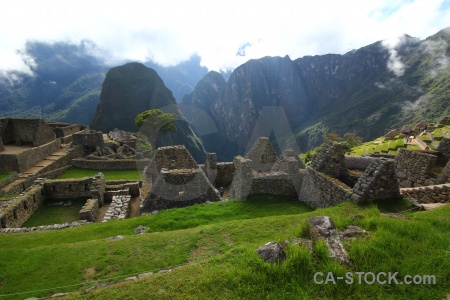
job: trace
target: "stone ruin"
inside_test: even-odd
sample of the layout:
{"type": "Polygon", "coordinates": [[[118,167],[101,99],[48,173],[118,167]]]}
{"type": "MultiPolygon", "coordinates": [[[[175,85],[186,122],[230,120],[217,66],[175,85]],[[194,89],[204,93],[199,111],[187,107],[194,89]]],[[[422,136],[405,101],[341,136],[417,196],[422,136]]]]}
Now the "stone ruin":
{"type": "Polygon", "coordinates": [[[397,154],[395,158],[396,169],[397,175],[398,180],[401,187],[411,187],[416,186],[434,185],[436,180],[431,173],[433,167],[437,160],[437,156],[431,154],[418,151],[413,151],[406,149],[400,149],[397,154]]]}
{"type": "Polygon", "coordinates": [[[142,212],[151,212],[156,210],[187,206],[200,203],[220,201],[220,196],[218,191],[211,183],[203,171],[197,164],[184,146],[169,146],[158,148],[154,156],[149,165],[145,168],[144,172],[151,182],[151,188],[142,205],[142,212]]]}
{"type": "Polygon", "coordinates": [[[245,158],[241,156],[236,156],[233,161],[235,169],[235,173],[232,184],[230,188],[230,197],[235,198],[245,198],[250,195],[261,193],[297,197],[302,183],[304,166],[299,159],[297,154],[291,149],[285,150],[279,158],[269,141],[267,137],[261,137],[255,143],[248,153],[245,158]]]}
{"type": "Polygon", "coordinates": [[[351,187],[339,179],[341,178],[348,179],[353,176],[349,174],[346,165],[343,150],[339,143],[329,141],[323,146],[320,152],[315,155],[310,167],[306,171],[299,196],[299,200],[304,202],[313,208],[328,207],[347,200],[357,203],[373,202],[377,200],[399,198],[400,194],[394,161],[392,159],[380,158],[373,159],[365,170],[362,176],[358,178],[354,178],[355,184],[351,187]]]}

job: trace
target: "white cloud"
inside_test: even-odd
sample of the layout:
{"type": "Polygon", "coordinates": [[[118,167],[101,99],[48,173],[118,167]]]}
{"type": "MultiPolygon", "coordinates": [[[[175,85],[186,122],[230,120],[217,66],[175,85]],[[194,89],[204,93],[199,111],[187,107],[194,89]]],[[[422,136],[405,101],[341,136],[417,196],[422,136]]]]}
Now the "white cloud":
{"type": "Polygon", "coordinates": [[[211,0],[119,1],[1,0],[0,5],[0,69],[4,72],[10,70],[31,71],[16,51],[23,49],[27,40],[46,41],[66,41],[76,43],[85,40],[93,40],[98,47],[91,50],[113,65],[125,59],[142,61],[150,59],[162,65],[174,65],[197,53],[201,56],[203,65],[215,70],[233,68],[249,59],[267,56],[289,56],[294,59],[306,55],[333,53],[343,53],[379,40],[397,37],[404,33],[423,38],[449,25],[450,7],[447,0],[422,0],[402,1],[377,0],[361,1],[354,0],[334,1],[323,0],[311,1],[277,0],[264,1],[211,0]],[[236,55],[240,47],[249,42],[244,56],[236,55]]]}

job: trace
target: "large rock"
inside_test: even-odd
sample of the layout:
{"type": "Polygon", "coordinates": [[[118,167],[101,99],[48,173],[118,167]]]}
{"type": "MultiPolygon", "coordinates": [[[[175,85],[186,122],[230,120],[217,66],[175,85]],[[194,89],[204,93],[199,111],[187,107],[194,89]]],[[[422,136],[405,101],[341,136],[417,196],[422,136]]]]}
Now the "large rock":
{"type": "Polygon", "coordinates": [[[276,242],[269,242],[255,250],[261,258],[266,262],[271,263],[281,263],[286,259],[286,255],[284,251],[284,249],[280,243],[276,242]]]}
{"type": "Polygon", "coordinates": [[[311,225],[311,233],[315,239],[324,239],[327,245],[329,252],[329,256],[337,261],[340,265],[351,266],[351,262],[347,252],[341,242],[340,237],[337,232],[334,223],[330,217],[326,216],[317,216],[312,218],[308,219],[308,221],[311,225]]]}

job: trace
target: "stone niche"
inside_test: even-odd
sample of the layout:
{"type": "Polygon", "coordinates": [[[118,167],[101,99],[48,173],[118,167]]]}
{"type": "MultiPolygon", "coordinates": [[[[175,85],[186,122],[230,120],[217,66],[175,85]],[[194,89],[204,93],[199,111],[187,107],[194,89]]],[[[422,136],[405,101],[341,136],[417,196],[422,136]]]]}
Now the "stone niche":
{"type": "Polygon", "coordinates": [[[156,210],[187,206],[199,203],[211,202],[220,200],[219,192],[213,186],[203,171],[198,165],[184,146],[169,146],[158,148],[149,165],[145,168],[144,173],[152,182],[152,186],[150,191],[143,203],[142,212],[149,212],[156,210]]]}
{"type": "Polygon", "coordinates": [[[0,153],[2,150],[3,152],[5,148],[4,147],[3,141],[1,137],[0,138],[0,153]]]}
{"type": "Polygon", "coordinates": [[[413,151],[405,149],[400,149],[397,154],[395,159],[396,171],[399,183],[401,187],[405,187],[422,186],[431,185],[435,184],[436,179],[431,176],[431,171],[437,159],[437,156],[428,153],[424,153],[419,151],[413,151]]]}

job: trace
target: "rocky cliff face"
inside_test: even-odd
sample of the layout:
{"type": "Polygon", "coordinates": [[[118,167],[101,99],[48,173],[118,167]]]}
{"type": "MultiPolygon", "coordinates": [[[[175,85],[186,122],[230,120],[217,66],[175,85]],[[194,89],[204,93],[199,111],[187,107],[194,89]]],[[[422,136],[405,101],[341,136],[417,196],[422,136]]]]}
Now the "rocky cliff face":
{"type": "Polygon", "coordinates": [[[156,108],[167,112],[174,113],[178,116],[175,124],[177,128],[176,132],[167,134],[159,137],[157,146],[164,146],[176,144],[184,144],[196,160],[204,161],[205,157],[205,152],[201,141],[192,131],[179,109],[171,92],[164,84],[162,80],[153,69],[148,68],[144,65],[139,63],[128,63],[128,64],[110,69],[107,74],[103,83],[100,98],[91,126],[92,129],[99,130],[105,132],[116,128],[128,131],[135,132],[139,130],[134,121],[136,116],[140,113],[147,110],[156,108]]]}
{"type": "MultiPolygon", "coordinates": [[[[207,150],[218,153],[219,160],[230,159],[234,150],[234,155],[244,153],[263,109],[268,106],[282,107],[301,151],[305,151],[321,143],[323,135],[327,132],[342,134],[346,132],[355,132],[369,140],[382,135],[390,129],[425,117],[432,121],[450,113],[449,105],[450,101],[450,27],[422,41],[405,35],[396,46],[378,42],[342,55],[306,56],[293,61],[288,57],[268,57],[247,62],[234,70],[225,86],[217,74],[209,74],[195,87],[194,92],[184,97],[185,103],[208,113],[217,128],[217,134],[202,135],[207,150]]],[[[273,124],[283,121],[272,119],[273,124]]]]}

